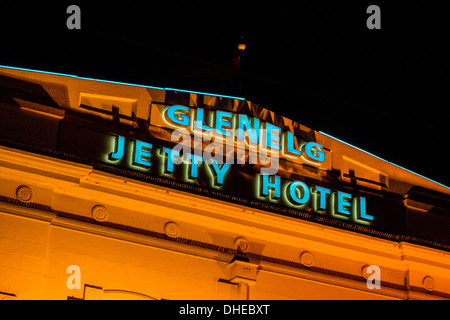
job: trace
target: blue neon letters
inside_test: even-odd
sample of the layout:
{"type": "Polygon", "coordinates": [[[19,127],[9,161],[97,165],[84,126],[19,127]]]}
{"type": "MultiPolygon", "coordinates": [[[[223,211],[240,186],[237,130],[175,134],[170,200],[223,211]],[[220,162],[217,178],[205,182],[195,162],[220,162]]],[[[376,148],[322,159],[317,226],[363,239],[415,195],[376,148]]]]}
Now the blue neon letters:
{"type": "Polygon", "coordinates": [[[278,203],[282,198],[290,206],[303,209],[307,206],[317,213],[322,214],[328,214],[335,218],[347,220],[351,218],[354,222],[368,224],[374,220],[373,216],[367,213],[366,208],[366,201],[365,197],[352,195],[341,191],[334,191],[330,189],[318,186],[309,186],[301,181],[288,181],[283,184],[280,176],[260,175],[259,182],[259,191],[258,197],[267,201],[278,203]]]}
{"type": "Polygon", "coordinates": [[[190,122],[190,117],[185,114],[189,112],[189,108],[185,106],[178,105],[174,105],[167,110],[167,115],[170,120],[175,123],[184,126],[189,126],[190,122]],[[184,111],[184,113],[176,112],[178,111],[184,111]]]}
{"type": "Polygon", "coordinates": [[[231,136],[231,132],[229,130],[225,130],[224,131],[223,126],[226,126],[230,128],[232,127],[232,123],[230,121],[226,121],[222,118],[225,118],[223,117],[232,118],[232,113],[221,111],[216,111],[216,124],[215,128],[220,134],[228,136],[231,136]]]}
{"type": "Polygon", "coordinates": [[[295,150],[294,143],[294,134],[291,132],[287,132],[287,152],[292,154],[301,155],[302,155],[302,152],[296,149],[295,150]]]}
{"type": "MultiPolygon", "coordinates": [[[[323,146],[317,142],[300,140],[298,136],[289,131],[284,131],[279,127],[269,123],[262,123],[258,118],[250,117],[244,114],[235,114],[230,112],[215,110],[207,110],[200,108],[192,109],[186,106],[175,105],[165,108],[163,117],[167,124],[185,131],[189,138],[191,134],[204,133],[210,133],[232,138],[231,144],[244,142],[250,146],[259,146],[258,154],[266,148],[277,151],[281,150],[280,154],[288,157],[301,158],[308,164],[319,165],[325,161],[326,154],[323,146]]],[[[273,173],[268,174],[259,174],[255,181],[258,190],[256,195],[259,199],[293,207],[297,209],[312,211],[321,214],[327,214],[333,217],[365,224],[369,224],[375,219],[367,211],[365,198],[340,191],[334,190],[319,186],[310,186],[303,182],[283,179],[273,173]]],[[[164,175],[172,175],[175,165],[186,163],[184,182],[193,183],[199,176],[199,168],[209,167],[210,185],[216,188],[222,188],[230,171],[231,163],[225,163],[213,159],[204,154],[183,150],[181,154],[176,145],[174,149],[158,147],[153,155],[152,144],[137,140],[127,140],[121,136],[114,138],[115,143],[107,157],[108,163],[124,164],[133,169],[149,172],[152,165],[152,157],[158,161],[159,165],[158,170],[164,175]],[[128,160],[121,162],[122,157],[128,160]]],[[[216,154],[217,149],[212,148],[216,154]]]]}
{"type": "Polygon", "coordinates": [[[265,132],[266,136],[266,146],[269,148],[274,148],[278,150],[282,150],[279,142],[280,140],[281,128],[280,128],[269,123],[266,123],[266,128],[265,132]]]}
{"type": "Polygon", "coordinates": [[[319,144],[314,142],[308,142],[305,146],[305,151],[308,156],[309,157],[314,160],[322,162],[325,161],[325,154],[321,151],[323,148],[324,147],[319,144]]]}
{"type": "Polygon", "coordinates": [[[282,156],[286,156],[306,160],[307,164],[320,165],[325,161],[324,147],[316,142],[302,142],[298,141],[298,146],[295,148],[295,134],[289,131],[284,131],[279,127],[273,124],[266,122],[261,122],[260,119],[243,114],[236,114],[229,112],[218,110],[206,110],[202,108],[190,108],[186,106],[178,105],[174,105],[165,109],[163,113],[163,119],[166,119],[166,123],[177,128],[187,129],[196,134],[214,134],[214,136],[230,137],[238,141],[244,141],[253,146],[260,145],[260,150],[265,148],[276,151],[280,150],[282,156]]]}
{"type": "Polygon", "coordinates": [[[274,198],[280,198],[280,197],[281,191],[280,193],[281,187],[280,188],[281,183],[281,179],[280,176],[273,176],[273,182],[269,181],[270,176],[268,175],[261,175],[262,177],[263,182],[262,193],[265,197],[269,195],[269,187],[273,189],[275,191],[274,198]]]}
{"type": "Polygon", "coordinates": [[[309,201],[310,197],[310,191],[308,186],[304,183],[300,181],[295,181],[291,183],[290,184],[289,189],[289,193],[290,197],[295,204],[304,204],[309,201]],[[298,197],[297,192],[299,185],[301,188],[302,197],[300,198],[298,197]]]}
{"type": "Polygon", "coordinates": [[[148,151],[152,149],[152,144],[144,142],[137,140],[135,144],[135,151],[134,164],[136,164],[144,166],[151,166],[151,153],[152,152],[148,151]]]}
{"type": "Polygon", "coordinates": [[[124,155],[125,138],[121,136],[118,136],[117,139],[117,151],[109,154],[110,159],[113,160],[117,160],[121,159],[124,155]]]}

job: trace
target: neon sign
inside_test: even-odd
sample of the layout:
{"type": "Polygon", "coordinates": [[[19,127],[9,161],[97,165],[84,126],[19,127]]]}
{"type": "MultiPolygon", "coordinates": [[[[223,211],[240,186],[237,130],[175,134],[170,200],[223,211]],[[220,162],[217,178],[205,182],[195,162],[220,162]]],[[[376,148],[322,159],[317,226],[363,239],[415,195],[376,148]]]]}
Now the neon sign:
{"type": "Polygon", "coordinates": [[[194,182],[198,177],[199,171],[199,167],[204,165],[208,167],[208,171],[213,182],[211,186],[220,186],[223,184],[225,175],[232,164],[220,164],[216,161],[211,159],[208,164],[204,163],[204,159],[193,154],[187,153],[181,156],[178,150],[154,145],[143,141],[126,139],[122,136],[113,137],[111,152],[106,155],[103,160],[111,164],[118,164],[120,161],[124,167],[138,171],[169,176],[173,174],[175,170],[175,166],[179,166],[183,167],[184,175],[181,179],[185,182],[194,182]],[[157,159],[157,163],[152,163],[153,159],[157,159]]]}
{"type": "MultiPolygon", "coordinates": [[[[104,155],[104,161],[114,165],[120,163],[129,169],[174,178],[176,171],[184,173],[175,178],[188,183],[198,183],[201,174],[208,177],[206,181],[206,186],[224,191],[226,180],[233,180],[232,163],[220,163],[213,159],[206,160],[202,157],[189,153],[182,153],[174,148],[168,148],[137,140],[126,139],[122,136],[110,136],[111,141],[108,153],[104,155]]],[[[346,192],[334,190],[317,185],[308,185],[304,181],[285,179],[278,175],[270,175],[253,172],[253,188],[248,189],[246,195],[261,201],[267,202],[281,206],[310,211],[317,214],[360,224],[369,225],[374,221],[374,216],[367,212],[366,203],[366,197],[356,196],[346,192]]]]}
{"type": "Polygon", "coordinates": [[[258,206],[262,204],[269,204],[277,211],[294,214],[299,211],[366,226],[373,226],[376,219],[372,212],[377,210],[377,203],[353,192],[351,188],[337,186],[337,190],[311,177],[302,177],[297,168],[305,165],[317,171],[327,166],[330,161],[330,150],[316,142],[303,140],[295,134],[251,116],[216,110],[207,110],[178,105],[172,106],[161,105],[151,111],[151,125],[164,128],[161,142],[147,141],[90,130],[83,131],[83,139],[78,151],[91,159],[95,159],[114,167],[154,177],[162,177],[167,181],[175,181],[218,191],[227,199],[234,196],[254,202],[258,206]],[[265,172],[261,169],[266,166],[276,164],[274,172],[265,172]],[[287,169],[278,159],[283,159],[290,162],[287,169]],[[291,170],[289,175],[297,178],[287,178],[287,170],[291,170]],[[278,164],[285,169],[278,173],[278,164]],[[170,141],[166,136],[171,132],[170,141]]]}
{"type": "Polygon", "coordinates": [[[185,130],[195,137],[200,137],[204,140],[223,143],[227,146],[237,147],[239,149],[254,151],[261,157],[268,156],[274,161],[280,158],[288,159],[292,161],[306,163],[313,166],[319,167],[326,161],[326,155],[323,146],[313,141],[304,141],[289,131],[284,131],[279,127],[267,122],[263,122],[259,119],[255,117],[250,117],[245,114],[237,114],[229,112],[217,110],[206,110],[202,108],[190,108],[186,106],[178,105],[174,105],[165,108],[154,114],[156,116],[161,116],[161,123],[174,130],[181,129],[185,130]]]}
{"type": "Polygon", "coordinates": [[[366,206],[366,197],[357,197],[345,192],[333,190],[323,187],[315,185],[308,185],[302,181],[282,180],[280,176],[259,175],[255,190],[256,196],[258,199],[303,210],[309,209],[315,213],[362,224],[369,225],[374,220],[373,216],[367,213],[366,206]]]}

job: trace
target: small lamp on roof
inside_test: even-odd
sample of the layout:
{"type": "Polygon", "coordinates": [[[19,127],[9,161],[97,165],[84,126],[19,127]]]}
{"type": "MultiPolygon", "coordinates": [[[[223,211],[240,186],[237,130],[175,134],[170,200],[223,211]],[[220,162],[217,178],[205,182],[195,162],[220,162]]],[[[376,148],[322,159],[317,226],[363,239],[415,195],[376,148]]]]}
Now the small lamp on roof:
{"type": "Polygon", "coordinates": [[[244,51],[246,49],[246,45],[244,39],[243,35],[242,37],[241,35],[240,40],[237,46],[237,47],[239,51],[244,51]]]}

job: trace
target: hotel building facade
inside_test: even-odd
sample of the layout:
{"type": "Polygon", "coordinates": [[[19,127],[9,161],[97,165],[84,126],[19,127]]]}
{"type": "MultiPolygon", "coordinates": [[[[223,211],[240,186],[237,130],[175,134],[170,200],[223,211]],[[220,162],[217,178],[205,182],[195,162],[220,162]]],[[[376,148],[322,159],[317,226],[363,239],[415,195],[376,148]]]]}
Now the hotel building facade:
{"type": "Polygon", "coordinates": [[[184,300],[189,299],[252,300],[305,299],[450,299],[450,188],[348,144],[325,133],[316,131],[241,98],[121,83],[0,66],[0,299],[78,299],[93,300],[116,299],[184,300]]]}

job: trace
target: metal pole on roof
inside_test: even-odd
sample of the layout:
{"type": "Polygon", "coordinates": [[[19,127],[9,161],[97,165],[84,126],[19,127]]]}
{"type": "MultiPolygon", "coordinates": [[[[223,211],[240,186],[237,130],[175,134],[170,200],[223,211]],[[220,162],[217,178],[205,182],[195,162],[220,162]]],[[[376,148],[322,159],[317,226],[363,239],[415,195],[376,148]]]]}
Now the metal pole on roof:
{"type": "Polygon", "coordinates": [[[244,36],[241,36],[237,46],[238,52],[239,65],[238,66],[238,96],[243,96],[243,86],[242,71],[241,73],[242,67],[242,59],[245,53],[245,51],[247,47],[244,36]]]}

